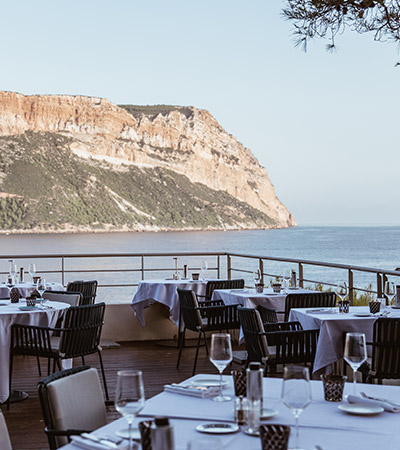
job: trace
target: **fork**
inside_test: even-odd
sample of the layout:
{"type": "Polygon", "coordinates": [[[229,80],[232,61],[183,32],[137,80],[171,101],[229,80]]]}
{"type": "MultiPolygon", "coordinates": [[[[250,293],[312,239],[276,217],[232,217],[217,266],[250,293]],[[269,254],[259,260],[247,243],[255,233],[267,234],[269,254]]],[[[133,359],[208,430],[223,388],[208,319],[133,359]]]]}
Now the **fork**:
{"type": "Polygon", "coordinates": [[[399,407],[400,409],[400,404],[395,403],[390,401],[390,400],[382,398],[373,397],[368,395],[364,392],[360,392],[361,396],[367,399],[372,400],[383,402],[387,403],[395,407],[399,407]]]}

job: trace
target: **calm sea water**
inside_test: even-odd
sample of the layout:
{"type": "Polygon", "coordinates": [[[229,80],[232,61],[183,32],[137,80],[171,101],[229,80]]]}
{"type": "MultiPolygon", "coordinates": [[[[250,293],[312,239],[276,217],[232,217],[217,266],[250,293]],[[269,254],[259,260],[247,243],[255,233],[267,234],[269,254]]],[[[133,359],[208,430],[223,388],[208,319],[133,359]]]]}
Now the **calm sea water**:
{"type": "MultiPolygon", "coordinates": [[[[246,231],[208,232],[124,233],[83,234],[21,235],[0,236],[1,255],[13,255],[71,253],[91,253],[130,252],[134,253],[147,252],[211,252],[218,251],[293,258],[339,263],[392,270],[400,266],[400,227],[299,227],[290,229],[246,231]]],[[[67,268],[78,271],[69,275],[70,278],[79,278],[79,269],[92,267],[101,268],[139,268],[139,260],[104,260],[100,258],[95,261],[81,260],[68,261],[67,268]]],[[[305,266],[304,273],[306,278],[335,283],[346,278],[347,274],[343,271],[305,266]]],[[[112,303],[130,301],[135,291],[135,287],[120,289],[103,289],[100,294],[100,298],[112,303]]],[[[111,275],[98,273],[92,276],[103,283],[110,282],[112,277],[122,282],[138,282],[140,274],[111,275]]],[[[375,282],[375,276],[355,273],[355,286],[364,287],[375,282]]],[[[276,263],[266,263],[265,271],[272,274],[281,274],[284,267],[297,269],[293,266],[276,263]]],[[[253,271],[256,267],[256,263],[235,259],[233,266],[253,271]]],[[[181,258],[180,264],[187,264],[193,267],[201,267],[201,260],[181,258]]],[[[46,269],[49,265],[43,261],[37,261],[37,271],[46,269]]],[[[172,258],[167,258],[162,263],[163,267],[173,267],[172,258]]],[[[155,272],[146,278],[165,276],[165,272],[155,272]]],[[[6,261],[0,263],[0,271],[9,270],[6,261]]],[[[211,258],[207,261],[210,267],[215,266],[215,259],[211,258]]],[[[29,260],[17,261],[19,265],[28,266],[29,260]]],[[[156,266],[150,260],[146,267],[156,266]]],[[[50,276],[54,281],[59,278],[50,276]]],[[[249,282],[252,276],[247,275],[249,282]]],[[[210,270],[210,277],[214,274],[210,270]]]]}

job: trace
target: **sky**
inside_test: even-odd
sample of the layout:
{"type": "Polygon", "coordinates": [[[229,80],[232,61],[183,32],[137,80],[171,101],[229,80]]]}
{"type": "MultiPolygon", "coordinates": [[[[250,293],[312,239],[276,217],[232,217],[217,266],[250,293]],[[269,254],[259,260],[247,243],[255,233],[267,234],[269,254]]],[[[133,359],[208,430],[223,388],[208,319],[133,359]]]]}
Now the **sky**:
{"type": "Polygon", "coordinates": [[[255,154],[261,165],[265,167],[280,199],[289,209],[299,225],[400,225],[400,171],[399,142],[400,67],[394,68],[400,57],[396,44],[373,42],[373,36],[362,36],[349,32],[337,37],[338,51],[332,54],[325,51],[326,40],[311,42],[306,53],[293,45],[292,25],[281,17],[282,2],[278,0],[203,0],[199,2],[191,0],[71,0],[67,3],[53,0],[2,0],[0,7],[1,20],[0,35],[0,89],[28,94],[65,94],[104,97],[117,104],[162,104],[187,105],[209,110],[222,126],[255,154]]]}

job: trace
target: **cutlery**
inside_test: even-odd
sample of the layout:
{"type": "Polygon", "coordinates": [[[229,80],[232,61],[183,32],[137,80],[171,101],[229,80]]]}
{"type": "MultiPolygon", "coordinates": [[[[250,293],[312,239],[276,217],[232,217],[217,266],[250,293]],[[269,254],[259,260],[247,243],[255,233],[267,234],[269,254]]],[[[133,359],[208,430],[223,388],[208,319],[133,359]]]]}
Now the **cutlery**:
{"type": "Polygon", "coordinates": [[[362,397],[371,400],[373,400],[387,403],[395,407],[399,407],[400,409],[400,404],[392,402],[390,400],[382,398],[373,397],[368,395],[364,392],[362,392],[360,393],[362,397]]]}
{"type": "Polygon", "coordinates": [[[114,440],[110,438],[98,436],[93,434],[86,433],[82,433],[80,436],[84,439],[86,439],[94,442],[99,443],[111,449],[118,449],[118,444],[122,443],[122,439],[120,440],[114,440]]]}

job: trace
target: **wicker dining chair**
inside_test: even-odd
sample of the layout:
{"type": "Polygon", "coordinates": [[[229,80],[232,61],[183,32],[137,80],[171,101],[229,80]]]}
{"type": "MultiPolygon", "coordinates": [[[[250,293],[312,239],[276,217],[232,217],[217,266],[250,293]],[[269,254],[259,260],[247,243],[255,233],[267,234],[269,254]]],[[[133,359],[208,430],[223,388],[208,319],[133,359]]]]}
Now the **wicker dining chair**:
{"type": "Polygon", "coordinates": [[[67,303],[71,305],[72,306],[77,306],[81,304],[82,295],[80,292],[60,291],[47,291],[47,290],[43,293],[42,298],[43,298],[50,301],[55,301],[67,303]]]}
{"type": "Polygon", "coordinates": [[[62,371],[61,361],[67,359],[71,359],[79,356],[85,365],[85,356],[96,353],[98,354],[100,363],[106,397],[107,401],[109,398],[108,391],[101,352],[100,339],[103,324],[105,308],[105,303],[97,303],[99,304],[70,307],[66,312],[62,328],[53,328],[28,325],[12,324],[11,331],[10,364],[9,387],[11,392],[12,381],[13,359],[14,355],[28,355],[42,357],[48,359],[48,372],[50,372],[50,361],[53,360],[53,372],[55,372],[56,366],[62,371]],[[55,332],[59,332],[59,336],[51,336],[55,332]]]}
{"type": "Polygon", "coordinates": [[[248,354],[248,362],[255,361],[261,362],[265,364],[264,375],[277,372],[277,364],[311,364],[311,370],[314,363],[319,333],[319,330],[302,330],[300,322],[273,323],[263,324],[260,314],[256,309],[239,306],[238,313],[244,336],[246,349],[248,354]]]}
{"type": "Polygon", "coordinates": [[[274,323],[278,322],[278,318],[277,315],[276,310],[272,309],[260,304],[256,308],[260,315],[263,323],[274,323]]]}
{"type": "Polygon", "coordinates": [[[67,285],[67,291],[78,292],[82,293],[82,297],[79,305],[87,305],[94,304],[97,292],[98,281],[94,280],[89,281],[77,280],[78,281],[69,282],[67,285]]]}
{"type": "Polygon", "coordinates": [[[197,332],[198,334],[196,351],[192,374],[194,375],[196,369],[201,338],[203,335],[206,348],[206,352],[208,356],[208,347],[206,337],[206,332],[211,331],[219,331],[235,329],[239,329],[240,325],[237,310],[237,305],[229,305],[207,306],[200,307],[195,292],[191,290],[185,290],[177,288],[179,298],[180,310],[183,321],[183,329],[181,338],[179,344],[179,353],[176,367],[179,368],[180,361],[185,341],[185,334],[186,330],[197,332]]]}
{"type": "MultiPolygon", "coordinates": [[[[207,282],[206,287],[206,292],[204,298],[205,301],[210,301],[212,298],[213,291],[217,289],[240,289],[244,288],[245,284],[244,279],[235,279],[233,280],[211,280],[207,282]]],[[[203,296],[198,295],[199,298],[203,296]]]]}
{"type": "Polygon", "coordinates": [[[376,379],[378,384],[382,384],[382,379],[400,379],[400,318],[382,318],[377,319],[374,323],[373,332],[373,342],[367,344],[372,346],[372,357],[369,371],[367,375],[366,382],[373,383],[376,379]]]}
{"type": "Polygon", "coordinates": [[[293,308],[305,308],[328,307],[334,307],[336,304],[336,293],[332,292],[312,292],[306,293],[288,294],[285,300],[284,320],[288,322],[289,318],[290,310],[293,308]]]}
{"type": "Polygon", "coordinates": [[[80,366],[74,368],[61,371],[53,374],[41,380],[38,384],[38,389],[45,427],[45,432],[47,436],[50,450],[54,450],[68,443],[71,436],[80,434],[84,432],[90,432],[106,424],[107,420],[106,407],[97,370],[88,366],[80,366]]]}

